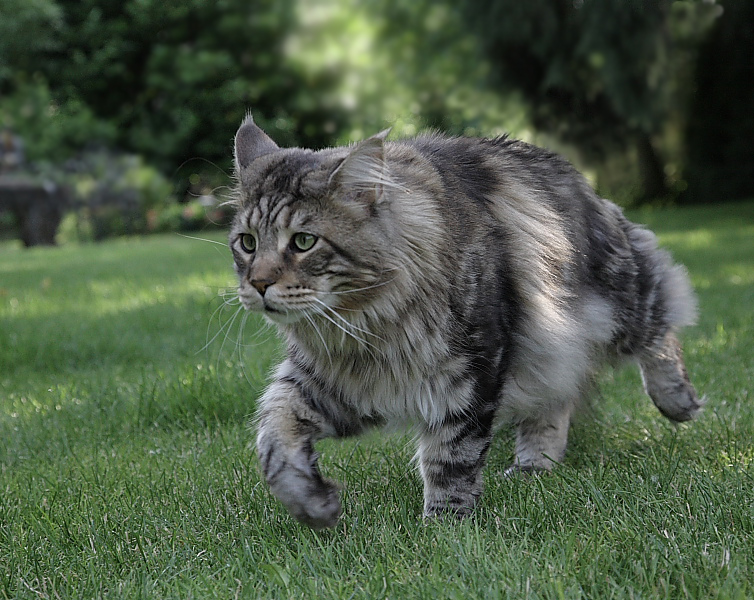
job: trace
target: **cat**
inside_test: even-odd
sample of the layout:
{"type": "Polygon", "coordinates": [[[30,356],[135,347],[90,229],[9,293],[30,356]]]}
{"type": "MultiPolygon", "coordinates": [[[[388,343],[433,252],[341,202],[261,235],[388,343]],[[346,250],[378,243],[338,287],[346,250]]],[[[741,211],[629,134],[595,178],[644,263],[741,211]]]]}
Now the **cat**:
{"type": "Polygon", "coordinates": [[[424,484],[424,517],[467,516],[483,492],[482,470],[497,423],[515,426],[515,460],[505,475],[549,470],[564,457],[571,415],[603,363],[632,359],[640,364],[644,388],[662,414],[674,422],[692,419],[704,404],[689,381],[676,333],[696,319],[696,302],[685,268],[674,264],[651,232],[627,220],[616,205],[599,197],[568,161],[551,152],[507,137],[477,139],[429,134],[412,139],[386,142],[387,130],[352,146],[313,150],[280,147],[247,116],[235,137],[236,213],[229,236],[243,308],[260,312],[276,324],[287,345],[287,355],[258,403],[256,448],[265,480],[295,518],[315,528],[335,526],[342,510],[336,484],[321,477],[313,444],[322,438],[352,436],[386,423],[408,424],[416,433],[418,466],[424,484]]]}

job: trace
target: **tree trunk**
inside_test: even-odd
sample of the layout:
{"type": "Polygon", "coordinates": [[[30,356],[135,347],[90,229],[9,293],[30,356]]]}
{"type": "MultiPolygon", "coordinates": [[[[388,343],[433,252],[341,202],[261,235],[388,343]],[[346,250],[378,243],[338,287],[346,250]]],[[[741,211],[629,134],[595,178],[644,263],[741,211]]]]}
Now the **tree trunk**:
{"type": "Polygon", "coordinates": [[[641,180],[642,190],[642,200],[651,200],[668,196],[670,191],[666,183],[663,167],[648,134],[644,133],[639,133],[637,140],[637,149],[638,163],[641,180]]]}

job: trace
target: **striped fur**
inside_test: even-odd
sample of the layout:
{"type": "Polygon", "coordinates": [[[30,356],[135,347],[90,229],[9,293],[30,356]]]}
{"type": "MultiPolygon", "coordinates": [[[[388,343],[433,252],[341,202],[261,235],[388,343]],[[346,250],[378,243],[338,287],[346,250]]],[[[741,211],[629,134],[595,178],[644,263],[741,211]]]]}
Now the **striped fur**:
{"type": "Polygon", "coordinates": [[[640,364],[646,391],[664,415],[678,422],[692,418],[701,406],[685,370],[675,332],[695,319],[695,301],[685,271],[660,250],[652,233],[626,220],[617,206],[596,196],[581,176],[564,160],[546,151],[506,138],[487,140],[433,136],[386,143],[386,131],[354,146],[321,150],[281,149],[248,118],[236,137],[237,214],[229,236],[239,280],[239,296],[246,310],[260,311],[277,324],[289,351],[260,402],[257,420],[257,447],[262,469],[271,489],[298,519],[316,528],[334,525],[341,511],[336,485],[320,477],[314,445],[320,438],[349,436],[392,421],[415,428],[418,441],[417,457],[425,488],[425,515],[469,514],[482,491],[482,470],[497,421],[516,426],[516,459],[509,472],[549,469],[564,456],[571,414],[603,362],[631,358],[640,364]]]}

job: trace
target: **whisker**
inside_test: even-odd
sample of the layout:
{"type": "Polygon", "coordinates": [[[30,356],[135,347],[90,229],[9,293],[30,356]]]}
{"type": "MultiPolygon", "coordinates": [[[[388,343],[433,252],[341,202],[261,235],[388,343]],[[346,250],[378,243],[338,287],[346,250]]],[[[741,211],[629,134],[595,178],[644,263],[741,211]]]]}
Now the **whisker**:
{"type": "Polygon", "coordinates": [[[227,248],[227,243],[220,242],[213,240],[192,236],[187,235],[179,233],[177,233],[174,235],[188,239],[216,244],[227,248]]]}
{"type": "Polygon", "coordinates": [[[312,290],[317,293],[337,295],[344,295],[363,291],[383,286],[389,284],[397,278],[393,278],[386,281],[363,287],[350,290],[336,291],[332,291],[326,292],[318,290],[312,290]]]}
{"type": "Polygon", "coordinates": [[[249,387],[253,387],[253,384],[246,370],[246,362],[242,354],[242,350],[246,347],[242,342],[245,327],[250,314],[247,310],[243,316],[238,330],[238,334],[236,338],[236,348],[241,369],[241,371],[249,387]]]}
{"type": "MultiPolygon", "coordinates": [[[[242,349],[254,349],[270,342],[271,338],[274,334],[272,325],[265,321],[260,324],[262,325],[251,335],[250,341],[245,343],[240,338],[238,343],[242,349]],[[266,337],[262,338],[263,334],[266,337]]],[[[252,315],[247,312],[246,314],[246,318],[252,315]]],[[[245,319],[242,325],[245,327],[245,319]]]]}
{"type": "Polygon", "coordinates": [[[218,362],[217,366],[219,370],[219,364],[220,358],[224,352],[225,344],[227,343],[229,336],[234,324],[235,324],[239,314],[243,313],[243,308],[241,305],[235,312],[230,320],[229,320],[227,328],[225,330],[225,336],[220,347],[218,355],[218,362]]]}
{"type": "Polygon", "coordinates": [[[220,173],[224,175],[229,178],[232,178],[232,173],[229,173],[218,165],[217,163],[210,160],[202,157],[195,156],[185,160],[175,169],[174,174],[175,175],[185,166],[195,161],[199,162],[203,162],[213,167],[220,173]]]}
{"type": "Polygon", "coordinates": [[[350,337],[358,343],[375,359],[377,358],[370,348],[376,350],[380,350],[375,345],[354,334],[327,315],[321,308],[315,306],[313,307],[317,314],[329,322],[347,336],[350,337]]]}
{"type": "Polygon", "coordinates": [[[362,328],[347,320],[333,308],[316,298],[312,298],[316,303],[328,311],[328,312],[341,321],[349,328],[373,337],[385,343],[386,343],[386,340],[374,333],[368,330],[362,328]]]}
{"type": "MultiPolygon", "coordinates": [[[[211,323],[219,312],[221,316],[223,310],[237,304],[236,314],[243,308],[240,304],[240,300],[236,297],[224,301],[211,315],[207,328],[207,338],[209,338],[211,323]]],[[[211,344],[231,325],[234,319],[232,319],[221,325],[217,332],[212,338],[208,340],[206,344],[201,349],[197,351],[197,354],[208,349],[211,344]]]]}
{"type": "MultiPolygon", "coordinates": [[[[270,334],[274,328],[267,320],[261,320],[260,327],[259,326],[250,338],[256,343],[243,343],[242,341],[244,328],[248,319],[253,313],[244,308],[244,314],[236,339],[235,347],[250,348],[254,348],[266,343],[269,341],[269,334],[266,339],[257,340],[265,333],[270,334]]],[[[233,296],[229,299],[223,303],[228,306],[232,305],[241,304],[241,300],[237,295],[237,290],[232,290],[233,296]]],[[[221,329],[213,338],[210,343],[223,331],[221,329]]],[[[223,328],[227,327],[231,323],[226,323],[223,328]]],[[[230,290],[224,295],[228,295],[232,292],[230,290]]],[[[230,331],[228,328],[228,335],[230,335],[230,331]]],[[[223,308],[222,306],[218,310],[223,308]]]]}
{"type": "Polygon", "coordinates": [[[310,315],[305,312],[304,311],[303,315],[312,327],[322,342],[323,346],[328,357],[329,363],[332,368],[332,357],[330,353],[329,347],[324,337],[320,331],[316,324],[310,315]]]}
{"type": "MultiPolygon", "coordinates": [[[[224,346],[230,334],[230,332],[239,315],[243,311],[243,307],[239,305],[233,312],[231,316],[226,322],[222,323],[219,329],[211,339],[207,343],[202,350],[209,350],[210,346],[216,341],[218,337],[223,336],[223,341],[217,354],[215,366],[216,372],[220,373],[220,362],[222,358],[224,346]]],[[[230,302],[224,302],[213,314],[213,316],[223,309],[230,306],[230,302]]],[[[208,327],[208,336],[209,334],[209,325],[208,327]]]]}

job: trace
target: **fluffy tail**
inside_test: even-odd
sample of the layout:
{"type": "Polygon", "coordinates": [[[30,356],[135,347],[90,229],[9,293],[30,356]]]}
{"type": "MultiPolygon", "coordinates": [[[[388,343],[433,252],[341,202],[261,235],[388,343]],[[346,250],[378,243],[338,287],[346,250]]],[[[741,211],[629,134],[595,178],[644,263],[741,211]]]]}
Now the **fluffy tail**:
{"type": "Polygon", "coordinates": [[[649,287],[652,301],[647,303],[647,319],[650,314],[652,323],[646,323],[645,330],[650,333],[645,339],[645,346],[638,354],[645,391],[664,416],[677,422],[690,420],[699,412],[703,405],[689,379],[683,358],[680,344],[674,332],[696,321],[697,309],[696,299],[686,271],[682,266],[673,264],[670,254],[656,246],[656,238],[652,233],[636,226],[629,234],[633,247],[646,261],[646,280],[652,282],[649,287]]]}

